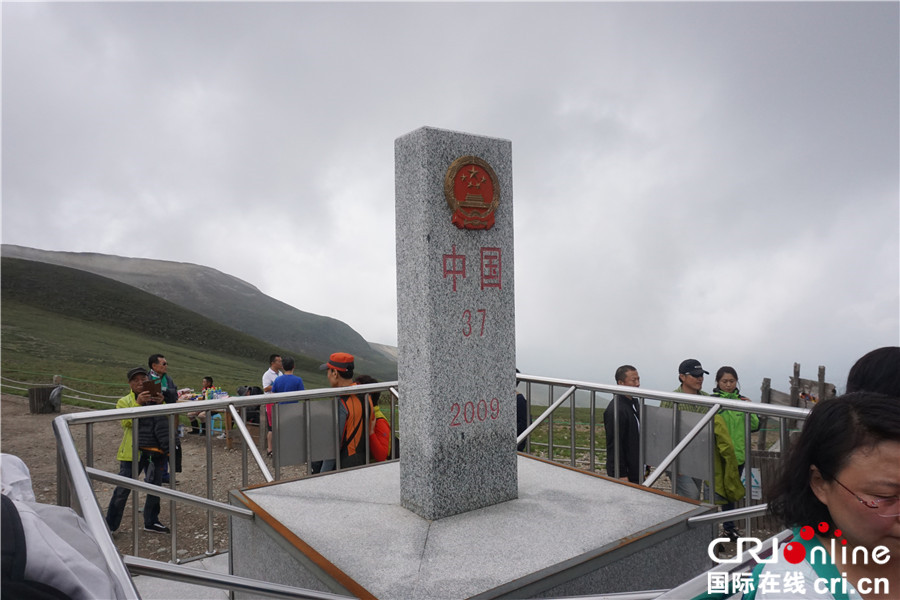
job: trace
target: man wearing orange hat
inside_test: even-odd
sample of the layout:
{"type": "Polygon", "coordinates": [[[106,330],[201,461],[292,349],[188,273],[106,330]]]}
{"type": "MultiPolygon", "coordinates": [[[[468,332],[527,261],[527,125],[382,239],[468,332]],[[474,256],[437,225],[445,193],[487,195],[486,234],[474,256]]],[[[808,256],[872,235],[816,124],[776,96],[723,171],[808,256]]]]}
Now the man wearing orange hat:
{"type": "MultiPolygon", "coordinates": [[[[364,426],[365,409],[362,401],[355,393],[338,397],[339,422],[338,427],[340,443],[340,467],[345,468],[365,464],[366,460],[365,443],[368,428],[364,426]]],[[[355,365],[353,355],[342,352],[336,352],[331,355],[328,361],[320,366],[320,370],[326,370],[327,378],[331,386],[336,388],[354,386],[353,375],[355,365]]],[[[321,466],[321,472],[334,470],[336,466],[334,459],[324,460],[321,466]]],[[[317,473],[315,463],[312,471],[317,473]]]]}

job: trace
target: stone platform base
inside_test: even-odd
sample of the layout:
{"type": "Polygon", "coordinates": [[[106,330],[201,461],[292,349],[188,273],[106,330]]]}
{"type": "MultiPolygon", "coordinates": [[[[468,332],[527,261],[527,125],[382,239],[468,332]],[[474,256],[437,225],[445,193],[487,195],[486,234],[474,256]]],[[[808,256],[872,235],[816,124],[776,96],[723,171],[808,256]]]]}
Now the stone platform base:
{"type": "Polygon", "coordinates": [[[688,529],[685,518],[715,510],[674,496],[520,455],[518,459],[519,499],[434,521],[425,520],[400,506],[400,463],[388,463],[232,492],[231,502],[254,510],[255,520],[231,519],[233,574],[365,599],[545,598],[670,588],[711,567],[706,545],[714,537],[711,526],[688,529]]]}

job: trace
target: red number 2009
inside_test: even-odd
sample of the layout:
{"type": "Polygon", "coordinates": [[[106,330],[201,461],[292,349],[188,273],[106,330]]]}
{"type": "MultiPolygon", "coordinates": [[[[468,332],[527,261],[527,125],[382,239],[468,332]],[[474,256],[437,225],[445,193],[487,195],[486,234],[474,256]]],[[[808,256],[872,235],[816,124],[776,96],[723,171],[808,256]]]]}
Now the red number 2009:
{"type": "Polygon", "coordinates": [[[470,401],[463,404],[455,403],[451,406],[451,421],[450,426],[455,427],[460,426],[464,423],[471,424],[476,421],[483,422],[489,419],[494,420],[499,419],[500,409],[500,400],[496,397],[491,399],[490,403],[483,399],[479,400],[477,403],[470,401]]]}

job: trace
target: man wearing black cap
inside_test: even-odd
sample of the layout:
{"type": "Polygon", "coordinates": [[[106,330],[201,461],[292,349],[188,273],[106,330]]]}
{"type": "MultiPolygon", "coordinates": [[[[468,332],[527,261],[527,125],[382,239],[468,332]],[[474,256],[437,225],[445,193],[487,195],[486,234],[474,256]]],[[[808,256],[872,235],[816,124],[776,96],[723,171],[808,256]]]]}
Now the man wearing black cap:
{"type": "MultiPolygon", "coordinates": [[[[338,427],[340,443],[340,466],[343,468],[365,464],[366,460],[365,441],[369,433],[368,428],[364,426],[365,412],[363,403],[358,396],[352,394],[338,397],[339,422],[338,427]]],[[[341,352],[332,353],[328,361],[320,366],[320,370],[327,370],[326,374],[331,387],[347,387],[357,385],[353,380],[353,374],[355,366],[353,354],[341,352]]],[[[321,472],[335,470],[335,459],[324,460],[321,466],[321,472]]]]}
{"type": "MultiPolygon", "coordinates": [[[[695,359],[685,359],[679,366],[679,376],[680,386],[673,391],[680,393],[709,396],[709,394],[701,390],[704,379],[704,374],[710,374],[703,369],[700,362],[695,359]]],[[[681,410],[686,410],[706,414],[708,407],[682,403],[679,406],[681,410]]],[[[673,403],[669,403],[670,408],[673,403]]]]}
{"type": "MultiPolygon", "coordinates": [[[[695,359],[686,359],[679,364],[679,376],[680,385],[673,392],[688,394],[710,396],[707,392],[702,391],[704,374],[710,374],[703,369],[700,362],[695,359]]],[[[679,473],[676,478],[675,492],[679,495],[694,499],[700,499],[700,491],[703,480],[679,473]]],[[[694,412],[705,414],[710,407],[684,403],[679,403],[679,410],[694,412]]],[[[670,401],[663,401],[660,405],[664,408],[672,408],[675,404],[670,401]]]]}
{"type": "MultiPolygon", "coordinates": [[[[163,402],[162,394],[154,395],[143,386],[149,381],[147,370],[142,367],[137,367],[128,371],[127,376],[131,392],[117,401],[116,408],[119,409],[158,404],[163,402]]],[[[132,478],[132,434],[132,419],[124,419],[120,422],[123,429],[123,437],[117,453],[117,458],[120,462],[119,476],[132,478]]],[[[109,503],[106,519],[110,531],[115,532],[120,525],[130,491],[130,488],[116,487],[109,503]]],[[[169,529],[158,522],[159,506],[158,496],[146,495],[143,513],[145,522],[144,530],[160,533],[169,533],[169,529]]],[[[154,419],[161,418],[167,424],[165,417],[145,417],[139,421],[142,432],[148,426],[152,428],[154,419]]],[[[139,473],[147,470],[151,459],[142,452],[139,463],[139,473]]],[[[161,468],[155,468],[154,480],[161,477],[161,468]]],[[[141,436],[139,431],[139,444],[141,441],[141,436]]],[[[153,481],[158,485],[159,481],[153,481]]]]}

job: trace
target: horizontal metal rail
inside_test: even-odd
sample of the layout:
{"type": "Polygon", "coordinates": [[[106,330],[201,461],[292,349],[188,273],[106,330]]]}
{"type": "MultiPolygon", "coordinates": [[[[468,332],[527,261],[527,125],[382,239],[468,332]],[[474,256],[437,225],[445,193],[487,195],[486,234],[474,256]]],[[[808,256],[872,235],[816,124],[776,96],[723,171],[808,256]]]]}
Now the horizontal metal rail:
{"type": "Polygon", "coordinates": [[[174,500],[206,509],[216,510],[230,515],[247,519],[253,519],[254,514],[250,510],[197,496],[130,478],[108,473],[91,467],[85,467],[85,471],[91,479],[113,484],[118,486],[140,491],[163,498],[174,500]]]}
{"type": "Polygon", "coordinates": [[[651,400],[668,401],[710,407],[718,405],[724,410],[733,410],[775,417],[804,420],[808,417],[809,409],[727,399],[721,397],[696,395],[673,392],[664,392],[624,386],[601,384],[573,380],[561,379],[521,374],[517,375],[518,381],[522,381],[553,386],[573,386],[581,390],[642,397],[651,400]]]}
{"type": "MultiPolygon", "coordinates": [[[[153,416],[161,416],[194,412],[200,407],[205,411],[226,411],[230,405],[237,407],[252,406],[292,401],[333,399],[339,392],[334,388],[319,389],[250,396],[239,396],[208,400],[202,400],[145,406],[112,410],[93,411],[86,413],[62,415],[56,419],[63,419],[71,425],[153,416]]],[[[397,381],[353,386],[353,394],[363,394],[384,390],[397,385],[397,381]]]]}
{"type": "Polygon", "coordinates": [[[768,507],[767,503],[755,505],[714,513],[689,517],[687,521],[689,527],[696,527],[702,525],[713,523],[718,523],[733,520],[738,518],[757,517],[763,516],[766,512],[768,507]]]}
{"type": "Polygon", "coordinates": [[[152,576],[185,583],[249,593],[267,597],[318,600],[347,600],[351,597],[313,590],[292,587],[243,577],[208,571],[130,556],[125,556],[125,564],[133,574],[152,576]]]}

